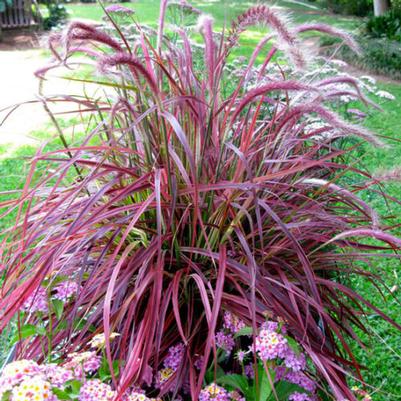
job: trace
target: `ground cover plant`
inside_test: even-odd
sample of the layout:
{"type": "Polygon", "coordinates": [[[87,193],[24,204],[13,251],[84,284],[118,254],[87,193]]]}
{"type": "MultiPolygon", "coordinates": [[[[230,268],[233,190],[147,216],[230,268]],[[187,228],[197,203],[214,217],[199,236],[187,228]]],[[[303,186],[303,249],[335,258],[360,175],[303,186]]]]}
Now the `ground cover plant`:
{"type": "MultiPolygon", "coordinates": [[[[349,337],[356,338],[352,324],[364,329],[359,317],[364,305],[381,313],[342,283],[341,277],[352,273],[371,276],[354,262],[371,258],[369,251],[397,250],[401,241],[381,229],[378,215],[355,194],[362,188],[341,187],[341,177],[350,169],[342,162],[350,147],[340,139],[353,135],[378,145],[382,142],[366,130],[346,123],[326,106],[334,99],[345,95],[363,99],[350,77],[301,80],[305,73],[288,71],[270,61],[281,50],[298,69],[305,68],[306,61],[299,47],[298,35],[312,28],[338,35],[354,48],[353,40],[341,32],[317,24],[290,29],[277,12],[267,7],[256,7],[241,15],[223,35],[214,34],[210,17],[201,18],[199,29],[205,44],[192,47],[188,31],[178,30],[175,41],[163,35],[163,17],[157,35],[133,22],[134,44],[126,40],[120,28],[116,37],[81,23],[72,24],[65,35],[52,37],[51,44],[55,54],[54,66],[68,62],[73,53],[86,53],[89,62],[96,62],[105,80],[102,85],[117,89],[117,99],[66,99],[100,116],[99,125],[81,145],[45,154],[39,152],[33,162],[45,160],[55,165],[37,184],[27,183],[15,208],[26,207],[4,247],[3,264],[5,275],[1,304],[3,328],[18,312],[20,328],[35,326],[45,328],[36,336],[21,340],[16,350],[19,357],[67,356],[71,352],[85,350],[93,336],[104,331],[106,339],[114,331],[120,335],[111,343],[106,340],[105,359],[119,362],[119,373],[110,373],[113,386],[121,395],[133,384],[143,386],[152,396],[178,392],[195,400],[208,386],[210,398],[216,398],[218,348],[222,348],[217,328],[227,311],[245,324],[253,337],[255,381],[276,373],[286,359],[279,350],[273,357],[260,355],[257,342],[266,337],[282,345],[277,323],[283,321],[289,336],[307,356],[308,374],[317,384],[321,397],[360,399],[347,385],[346,374],[359,375],[359,366],[348,346],[349,337]],[[276,47],[271,48],[261,69],[252,69],[253,60],[272,36],[264,37],[244,71],[232,71],[225,62],[241,33],[254,23],[269,23],[278,38],[276,47]],[[73,278],[77,292],[72,302],[60,303],[53,299],[65,277],[73,278]],[[163,366],[172,370],[164,387],[155,388],[153,379],[163,366]],[[172,348],[181,344],[182,354],[175,368],[166,365],[172,348]],[[257,352],[264,362],[280,360],[258,371],[257,352]],[[33,306],[51,297],[51,303],[34,313],[33,306]],[[373,237],[389,245],[371,245],[362,239],[373,237]],[[202,51],[204,63],[193,64],[194,53],[202,51]],[[267,312],[272,326],[262,335],[267,312]],[[73,171],[77,177],[72,183],[64,178],[73,171]],[[316,128],[316,115],[325,123],[316,128]],[[348,85],[350,89],[337,89],[336,84],[348,85]],[[199,370],[194,364],[202,356],[199,370]],[[211,366],[212,382],[206,374],[211,366]],[[55,49],[63,43],[61,53],[55,49]],[[232,84],[223,89],[224,81],[232,84]]],[[[367,179],[364,187],[376,183],[365,172],[351,169],[367,179]]],[[[108,13],[128,15],[128,11],[114,6],[108,13]]],[[[296,394],[299,400],[310,396],[296,394]]],[[[37,74],[44,77],[46,68],[37,74]]]]}

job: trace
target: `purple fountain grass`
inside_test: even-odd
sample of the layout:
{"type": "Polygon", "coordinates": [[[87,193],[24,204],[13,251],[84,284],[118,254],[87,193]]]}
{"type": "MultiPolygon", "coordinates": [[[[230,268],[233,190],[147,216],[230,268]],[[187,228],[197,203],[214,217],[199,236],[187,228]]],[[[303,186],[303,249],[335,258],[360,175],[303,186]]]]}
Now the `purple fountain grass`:
{"type": "MultiPolygon", "coordinates": [[[[61,355],[87,348],[95,327],[98,332],[122,334],[112,342],[105,342],[108,360],[123,360],[117,380],[121,394],[131,386],[146,383],[157,374],[170,347],[182,342],[183,352],[177,370],[161,390],[177,392],[187,385],[192,400],[198,400],[208,363],[216,358],[215,330],[227,310],[254,329],[264,322],[266,312],[285,321],[290,335],[298,341],[316,368],[310,371],[323,388],[328,384],[335,399],[357,400],[347,383],[347,374],[362,380],[361,368],[350,347],[349,340],[358,338],[355,327],[365,330],[362,315],[371,308],[400,329],[398,325],[340,281],[341,275],[357,274],[376,281],[378,277],[362,269],[358,263],[373,258],[378,249],[383,257],[401,248],[401,241],[382,229],[379,216],[358,197],[358,191],[376,183],[368,174],[340,161],[353,149],[338,145],[334,138],[354,136],[381,146],[382,142],[373,133],[344,121],[323,102],[342,93],[332,88],[338,83],[349,85],[356,97],[363,98],[354,80],[342,77],[327,80],[305,82],[290,75],[270,76],[273,54],[284,50],[298,67],[302,63],[298,33],[312,29],[336,35],[353,45],[351,37],[329,27],[314,24],[290,29],[276,11],[264,6],[254,7],[237,19],[227,36],[216,42],[211,18],[202,19],[201,30],[206,43],[200,69],[186,32],[180,29],[183,46],[170,42],[164,31],[163,17],[167,2],[162,2],[158,36],[150,37],[138,23],[139,40],[131,48],[119,33],[114,37],[97,28],[74,22],[62,37],[49,40],[57,59],[38,75],[45,77],[48,70],[69,63],[70,57],[79,52],[98,64],[103,81],[91,81],[115,90],[115,97],[97,99],[74,97],[62,97],[82,108],[81,112],[99,116],[97,127],[77,146],[50,152],[37,151],[20,198],[12,202],[10,210],[19,209],[18,217],[1,249],[1,268],[5,278],[0,296],[0,330],[4,329],[38,290],[59,276],[69,276],[78,289],[73,302],[67,304],[61,317],[51,314],[41,317],[55,331],[49,342],[39,338],[23,340],[17,346],[17,356],[42,358],[43,350],[56,349],[61,355]],[[227,59],[241,32],[257,22],[270,26],[279,38],[265,57],[254,90],[246,89],[244,76],[234,82],[226,76],[227,59]],[[340,178],[350,170],[367,183],[354,187],[345,185],[340,178]],[[38,163],[47,162],[50,166],[37,181],[32,180],[38,163]],[[311,131],[310,117],[320,116],[326,126],[311,131]],[[373,246],[363,242],[368,236],[384,243],[373,246]],[[203,356],[199,371],[194,365],[203,356]]],[[[20,323],[35,323],[34,316],[20,315],[20,323]]],[[[248,73],[261,49],[260,45],[247,65],[248,73]]]]}

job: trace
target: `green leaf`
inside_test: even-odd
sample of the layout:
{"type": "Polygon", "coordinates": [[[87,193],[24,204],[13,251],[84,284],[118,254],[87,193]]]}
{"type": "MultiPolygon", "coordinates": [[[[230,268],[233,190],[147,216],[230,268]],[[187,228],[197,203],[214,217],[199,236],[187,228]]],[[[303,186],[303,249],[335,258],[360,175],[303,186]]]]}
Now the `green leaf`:
{"type": "Polygon", "coordinates": [[[38,333],[38,329],[35,325],[29,324],[24,324],[26,325],[22,326],[20,330],[12,337],[10,346],[11,345],[12,345],[19,341],[20,339],[24,339],[34,335],[37,334],[41,334],[39,333],[38,333]]]}
{"type": "Polygon", "coordinates": [[[72,399],[68,393],[58,388],[52,388],[52,392],[56,395],[59,400],[70,400],[72,399]]]}
{"type": "Polygon", "coordinates": [[[41,336],[45,336],[47,333],[46,328],[42,326],[35,326],[36,332],[37,334],[41,336]]]}
{"type": "Polygon", "coordinates": [[[77,380],[71,380],[67,382],[72,394],[76,394],[78,395],[82,386],[82,382],[81,382],[77,380]]]}
{"type": "Polygon", "coordinates": [[[62,315],[64,308],[64,304],[61,300],[55,299],[52,302],[55,313],[57,318],[59,319],[63,316],[62,315]]]}
{"type": "Polygon", "coordinates": [[[251,336],[253,333],[252,327],[246,326],[241,329],[236,333],[235,333],[234,337],[236,338],[242,336],[251,336]]]}
{"type": "Polygon", "coordinates": [[[216,377],[215,375],[215,371],[213,363],[206,372],[205,376],[205,380],[208,384],[219,380],[221,376],[222,377],[226,375],[226,374],[222,368],[218,365],[217,364],[216,371],[216,377]]]}
{"type": "Polygon", "coordinates": [[[8,391],[4,392],[4,393],[1,398],[1,401],[9,401],[11,396],[11,391],[8,391]]]}
{"type": "Polygon", "coordinates": [[[232,374],[230,375],[224,375],[215,380],[217,381],[216,382],[224,386],[228,386],[232,388],[234,390],[239,390],[245,395],[247,395],[249,391],[249,384],[247,378],[241,375],[237,374],[232,374]]]}
{"type": "Polygon", "coordinates": [[[298,355],[300,351],[299,345],[296,341],[296,340],[289,336],[285,336],[285,337],[287,340],[288,344],[294,352],[295,351],[298,355]]]}
{"type": "Polygon", "coordinates": [[[259,364],[258,368],[259,378],[259,401],[265,401],[269,399],[269,397],[273,394],[274,396],[273,389],[271,383],[271,382],[274,383],[275,374],[277,374],[272,369],[268,369],[268,373],[270,374],[270,378],[268,375],[263,365],[259,364]]]}
{"type": "MultiPolygon", "coordinates": [[[[284,381],[281,381],[275,385],[275,390],[280,401],[281,400],[287,400],[290,395],[295,392],[306,393],[306,391],[298,385],[284,381]]],[[[274,394],[271,394],[267,401],[276,401],[274,394]]]]}

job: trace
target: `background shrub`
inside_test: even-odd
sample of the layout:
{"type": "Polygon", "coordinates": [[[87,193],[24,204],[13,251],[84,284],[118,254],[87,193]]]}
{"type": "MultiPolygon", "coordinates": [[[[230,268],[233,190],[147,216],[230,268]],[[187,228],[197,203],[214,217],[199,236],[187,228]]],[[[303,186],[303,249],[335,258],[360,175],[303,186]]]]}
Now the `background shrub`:
{"type": "MultiPolygon", "coordinates": [[[[358,41],[363,52],[358,56],[342,45],[336,55],[348,63],[364,70],[383,75],[395,79],[401,79],[401,43],[397,41],[392,41],[385,39],[364,37],[360,36],[358,41]]],[[[332,54],[333,46],[337,46],[339,42],[329,38],[324,38],[321,41],[322,49],[322,53],[327,55],[332,54]]]]}
{"type": "Polygon", "coordinates": [[[374,16],[370,17],[366,24],[366,31],[369,36],[377,38],[385,37],[391,40],[401,41],[401,9],[394,9],[389,11],[385,14],[381,16],[375,17],[374,16]]]}
{"type": "Polygon", "coordinates": [[[373,13],[373,0],[327,0],[326,5],[332,12],[342,14],[346,14],[360,16],[365,16],[373,13]]]}
{"type": "Polygon", "coordinates": [[[47,16],[43,20],[43,28],[46,30],[50,30],[53,28],[65,23],[68,18],[68,12],[65,6],[61,4],[57,3],[47,3],[47,16]]]}

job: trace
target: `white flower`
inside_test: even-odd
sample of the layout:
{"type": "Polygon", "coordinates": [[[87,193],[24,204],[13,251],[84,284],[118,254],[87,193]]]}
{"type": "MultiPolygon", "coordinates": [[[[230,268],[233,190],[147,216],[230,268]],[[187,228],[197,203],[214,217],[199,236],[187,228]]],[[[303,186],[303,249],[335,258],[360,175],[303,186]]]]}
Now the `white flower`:
{"type": "Polygon", "coordinates": [[[376,91],[376,96],[378,96],[378,97],[390,100],[395,100],[395,96],[390,93],[386,91],[381,90],[377,92],[376,91]]]}
{"type": "Polygon", "coordinates": [[[333,65],[340,67],[346,67],[348,64],[345,62],[341,60],[337,59],[333,59],[329,62],[333,65]]]}
{"type": "Polygon", "coordinates": [[[368,82],[373,85],[377,84],[376,83],[376,79],[370,76],[366,75],[362,76],[359,78],[368,82]]]}

